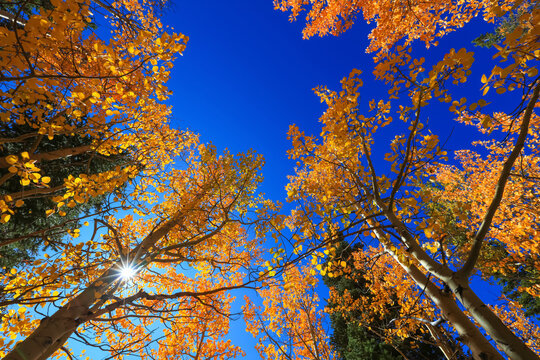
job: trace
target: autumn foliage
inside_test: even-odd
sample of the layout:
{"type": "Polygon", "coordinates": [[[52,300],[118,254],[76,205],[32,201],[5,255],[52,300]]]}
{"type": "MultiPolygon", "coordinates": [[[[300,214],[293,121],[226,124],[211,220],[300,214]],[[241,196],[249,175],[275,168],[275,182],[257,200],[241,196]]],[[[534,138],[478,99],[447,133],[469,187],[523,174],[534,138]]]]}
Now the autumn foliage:
{"type": "Polygon", "coordinates": [[[324,312],[320,309],[319,298],[316,292],[317,279],[309,272],[309,268],[299,269],[295,267],[290,267],[285,270],[281,279],[271,279],[267,287],[257,292],[264,299],[262,308],[257,306],[247,297],[244,314],[247,324],[247,331],[258,339],[257,349],[261,359],[271,359],[288,360],[299,359],[331,360],[337,358],[329,344],[324,322],[324,312]]]}
{"type": "Polygon", "coordinates": [[[91,197],[110,193],[138,175],[144,168],[149,172],[144,176],[150,176],[167,164],[174,155],[161,145],[169,130],[165,122],[170,110],[160,102],[169,94],[164,84],[174,57],[183,51],[187,37],[163,32],[162,26],[143,5],[136,2],[114,3],[111,40],[104,41],[88,30],[92,21],[90,4],[82,2],[53,1],[51,10],[41,8],[26,19],[22,14],[23,2],[16,4],[12,20],[0,28],[2,64],[0,79],[2,86],[0,107],[3,125],[8,129],[16,127],[26,129],[16,137],[1,138],[1,143],[18,143],[24,151],[7,155],[0,162],[1,167],[10,170],[0,178],[0,185],[12,178],[19,179],[20,191],[5,193],[0,201],[1,221],[6,223],[28,197],[49,197],[55,204],[46,213],[64,215],[66,209],[87,201],[91,197]],[[129,152],[131,164],[95,174],[75,173],[67,177],[62,184],[50,187],[51,174],[42,173],[40,163],[89,153],[96,157],[117,155],[129,152]],[[87,138],[85,145],[42,152],[36,151],[44,139],[52,140],[60,136],[87,138]],[[122,12],[130,14],[128,20],[122,12]]]}
{"type": "Polygon", "coordinates": [[[166,85],[173,63],[186,47],[188,37],[165,28],[154,11],[156,3],[144,0],[95,1],[53,0],[49,3],[12,2],[0,23],[0,226],[12,226],[15,220],[36,210],[48,222],[38,229],[0,240],[0,247],[14,246],[32,238],[31,256],[2,269],[0,283],[0,355],[7,360],[36,360],[75,355],[74,339],[107,352],[111,357],[228,359],[243,355],[245,351],[227,339],[234,307],[232,289],[252,289],[242,309],[248,332],[256,338],[261,359],[337,359],[325,322],[329,313],[355,313],[354,322],[390,345],[415,337],[451,359],[463,353],[453,346],[458,339],[476,359],[538,359],[540,331],[515,298],[502,296],[498,305],[486,304],[475,291],[476,278],[518,277],[518,292],[536,300],[540,295],[539,132],[538,99],[540,95],[539,58],[540,11],[533,1],[274,1],[276,9],[290,11],[292,20],[307,11],[305,37],[342,34],[361,16],[376,23],[368,50],[377,53],[374,76],[389,93],[381,99],[362,99],[362,70],[353,69],[337,91],[321,85],[314,90],[325,107],[318,135],[309,135],[293,124],[288,133],[292,146],[288,157],[298,162],[286,188],[291,214],[276,214],[280,207],[258,193],[264,160],[252,151],[235,155],[201,142],[197,134],[169,127],[170,108],[163,103],[171,95],[166,85]],[[492,24],[511,12],[515,24],[491,50],[493,64],[482,64],[483,74],[473,74],[475,55],[471,49],[450,49],[441,57],[416,58],[410,45],[417,39],[429,46],[479,16],[492,24]],[[446,116],[478,132],[472,147],[449,154],[432,117],[445,121],[439,104],[449,107],[446,116]],[[319,275],[327,279],[355,277],[370,290],[356,294],[330,290],[331,308],[323,309],[318,291],[319,275]],[[270,249],[262,248],[267,235],[285,241],[270,249]],[[106,15],[105,29],[96,30],[96,12],[106,15]],[[460,95],[470,83],[476,90],[473,100],[460,95]],[[65,177],[51,170],[65,163],[65,177]],[[351,255],[342,259],[344,245],[351,255]],[[37,200],[42,206],[29,209],[37,200]]]}
{"type": "MultiPolygon", "coordinates": [[[[43,359],[53,356],[74,356],[69,339],[73,337],[107,352],[113,357],[136,355],[141,358],[170,357],[232,358],[243,352],[224,338],[227,333],[232,297],[227,290],[243,287],[258,279],[251,272],[252,263],[258,256],[256,236],[247,236],[249,230],[260,236],[263,221],[273,205],[255,194],[261,179],[262,158],[252,152],[236,155],[225,152],[220,155],[212,145],[200,143],[196,134],[169,128],[170,109],[162,102],[170,95],[165,85],[173,61],[185,48],[188,37],[166,31],[152,11],[152,4],[138,1],[122,1],[111,3],[75,1],[51,1],[51,8],[39,7],[33,12],[22,11],[25,3],[15,3],[9,20],[0,27],[1,88],[0,101],[2,127],[19,130],[20,136],[1,138],[2,143],[16,144],[21,151],[3,156],[0,167],[8,170],[0,180],[0,185],[17,180],[18,191],[2,194],[0,205],[2,223],[8,224],[27,199],[41,198],[53,203],[44,215],[64,217],[67,210],[89,202],[92,198],[111,194],[94,214],[85,214],[85,219],[69,219],[64,223],[65,235],[52,241],[47,228],[39,233],[42,247],[37,259],[6,269],[1,281],[0,353],[7,359],[43,359]],[[57,186],[50,186],[54,174],[42,172],[43,163],[72,159],[86,153],[87,170],[94,157],[107,158],[121,155],[126,161],[111,169],[95,173],[79,172],[69,174],[57,186]],[[90,9],[104,11],[109,19],[110,39],[101,39],[93,29],[94,14],[90,9]],[[58,141],[54,150],[42,153],[40,145],[69,137],[83,139],[87,144],[76,147],[62,147],[66,142],[58,141]]],[[[2,247],[20,239],[3,239],[2,247]]]]}
{"type": "MultiPolygon", "coordinates": [[[[338,35],[350,27],[361,9],[365,18],[377,21],[368,51],[379,51],[374,76],[388,85],[388,99],[360,100],[362,81],[358,69],[342,80],[342,89],[337,92],[320,86],[315,91],[327,108],[320,120],[322,128],[320,136],[307,135],[294,125],[288,131],[293,147],[288,154],[299,166],[287,187],[289,200],[298,205],[288,220],[288,227],[297,234],[290,240],[298,259],[311,258],[312,270],[328,277],[347,276],[335,244],[342,236],[352,243],[359,241],[365,244],[355,255],[355,269],[364,276],[374,294],[368,297],[349,299],[344,295],[331,301],[342,303],[343,310],[355,308],[363,313],[360,322],[368,326],[372,319],[387,316],[398,300],[399,311],[381,336],[391,342],[392,337],[407,338],[419,331],[430,334],[437,340],[435,324],[447,323],[476,358],[501,359],[500,351],[513,360],[538,358],[537,326],[528,320],[518,321],[511,314],[523,313],[516,302],[503,297],[504,307],[489,307],[474,292],[470,282],[478,271],[487,280],[497,276],[521,276],[526,279],[518,290],[538,297],[538,216],[536,200],[538,196],[538,117],[536,111],[540,89],[538,74],[538,27],[540,14],[533,3],[451,2],[406,3],[394,2],[284,2],[275,3],[281,10],[291,10],[293,20],[303,9],[308,11],[304,37],[329,33],[338,35]],[[487,21],[492,21],[510,11],[519,13],[515,26],[494,49],[492,70],[478,77],[481,90],[473,102],[459,95],[461,89],[472,77],[473,51],[451,49],[440,59],[413,58],[409,45],[417,38],[431,45],[441,36],[462,26],[482,11],[487,21]],[[471,144],[484,149],[457,151],[455,162],[450,160],[429,117],[435,102],[447,103],[450,114],[463,124],[476,126],[485,137],[471,144]],[[384,158],[378,154],[379,141],[389,134],[395,134],[386,147],[384,158]],[[497,108],[501,97],[514,106],[511,113],[497,108]],[[380,166],[381,160],[387,161],[389,166],[380,166]],[[403,45],[395,46],[403,38],[403,45]]],[[[279,251],[270,267],[276,268],[285,262],[279,251]]]]}
{"type": "Polygon", "coordinates": [[[510,0],[502,2],[490,1],[465,1],[443,0],[429,1],[387,0],[365,1],[317,0],[274,0],[275,8],[285,12],[290,11],[290,21],[296,20],[301,13],[306,12],[306,24],[303,30],[303,37],[307,39],[315,35],[324,36],[329,34],[337,36],[348,30],[361,15],[369,23],[374,22],[375,26],[369,36],[371,42],[367,51],[381,54],[389,51],[400,42],[407,46],[412,44],[416,40],[423,41],[427,46],[436,43],[437,39],[460,28],[477,16],[482,15],[486,21],[492,22],[495,17],[500,16],[507,11],[521,6],[527,8],[528,2],[510,0]]]}

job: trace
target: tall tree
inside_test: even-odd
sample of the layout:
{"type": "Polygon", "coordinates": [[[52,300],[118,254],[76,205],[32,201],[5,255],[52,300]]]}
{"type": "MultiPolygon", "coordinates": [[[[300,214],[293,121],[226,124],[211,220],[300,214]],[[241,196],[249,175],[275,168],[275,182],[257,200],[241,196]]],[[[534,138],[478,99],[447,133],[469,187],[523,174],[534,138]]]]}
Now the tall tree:
{"type": "MultiPolygon", "coordinates": [[[[6,8],[10,14],[0,25],[0,36],[2,40],[0,70],[1,147],[0,168],[0,223],[2,238],[0,244],[2,255],[27,255],[49,241],[54,241],[68,229],[77,227],[79,216],[97,204],[109,209],[103,202],[107,194],[121,195],[119,190],[146,168],[153,168],[143,176],[152,176],[159,167],[152,163],[166,166],[168,154],[156,144],[168,135],[166,120],[170,110],[160,102],[168,95],[164,85],[174,56],[183,50],[187,36],[166,33],[145,2],[115,3],[113,7],[102,2],[96,4],[114,12],[109,29],[112,37],[107,41],[101,39],[92,31],[92,11],[96,3],[57,0],[50,2],[13,1],[6,8]],[[22,227],[31,221],[33,226],[22,227]]],[[[13,264],[6,259],[4,265],[13,264]]]]}
{"type": "MultiPolygon", "coordinates": [[[[425,58],[412,59],[407,48],[399,46],[376,66],[375,75],[390,85],[389,99],[371,100],[368,113],[359,109],[360,72],[356,70],[343,80],[340,93],[321,87],[316,92],[329,107],[321,118],[323,128],[320,136],[307,136],[293,125],[289,133],[293,146],[289,156],[299,161],[299,167],[288,187],[289,199],[300,203],[290,217],[289,226],[303,235],[295,240],[309,249],[322,275],[337,271],[333,264],[322,267],[315,248],[331,250],[339,233],[352,241],[364,234],[374,237],[356,257],[356,264],[372,276],[371,288],[377,299],[364,298],[363,307],[390,308],[389,300],[395,296],[399,299],[401,316],[397,324],[403,337],[413,334],[421,324],[409,314],[417,313],[435,322],[441,318],[453,327],[461,340],[477,359],[502,359],[501,355],[493,345],[512,359],[538,359],[537,328],[529,321],[513,322],[503,308],[491,307],[484,303],[471,288],[470,279],[481,268],[482,255],[490,251],[490,238],[496,238],[503,247],[518,258],[527,258],[536,267],[538,263],[535,251],[538,231],[535,210],[521,209],[527,226],[522,228],[527,244],[516,243],[517,237],[507,236],[507,203],[512,213],[518,210],[512,207],[514,180],[529,195],[534,199],[537,163],[536,146],[538,117],[535,113],[540,89],[536,66],[538,46],[537,35],[540,12],[536,9],[521,16],[519,26],[509,35],[493,57],[507,63],[504,69],[498,66],[482,77],[484,97],[492,88],[500,95],[521,88],[513,115],[497,113],[491,116],[477,110],[488,104],[485,99],[466,105],[467,99],[454,100],[454,90],[467,81],[474,58],[472,52],[451,50],[428,72],[425,58]],[[495,137],[498,123],[507,137],[501,142],[486,144],[491,153],[486,159],[466,155],[464,165],[485,169],[484,182],[470,183],[482,201],[464,205],[454,213],[456,219],[470,223],[466,246],[458,246],[446,240],[444,228],[423,209],[430,196],[418,189],[418,181],[445,169],[446,154],[438,145],[438,137],[428,129],[424,113],[435,100],[451,103],[449,110],[461,118],[471,111],[470,121],[481,123],[495,137]],[[396,135],[389,145],[390,151],[384,158],[391,163],[390,171],[377,167],[375,147],[379,129],[395,124],[393,118],[404,120],[409,130],[396,135]],[[521,168],[528,169],[518,180],[521,168]]],[[[459,186],[451,196],[460,200],[459,186]]],[[[494,6],[493,11],[502,14],[502,8],[494,6]]],[[[508,303],[508,308],[515,312],[515,304],[508,303]]],[[[536,294],[534,286],[527,290],[536,294]]]]}
{"type": "MultiPolygon", "coordinates": [[[[160,178],[144,179],[162,199],[159,203],[135,209],[145,217],[126,214],[94,220],[94,233],[81,241],[65,241],[52,256],[46,254],[26,267],[20,267],[4,280],[3,291],[13,295],[1,304],[11,310],[2,319],[2,332],[13,340],[2,344],[5,359],[44,359],[65,348],[65,342],[74,335],[83,339],[87,344],[105,348],[114,356],[136,354],[144,358],[158,354],[188,358],[196,354],[228,358],[241,353],[239,349],[220,337],[227,331],[231,298],[225,291],[248,285],[258,277],[250,273],[250,264],[257,255],[257,239],[248,236],[246,227],[257,219],[249,218],[249,209],[261,208],[261,200],[253,196],[257,185],[261,180],[259,172],[263,160],[250,153],[235,157],[229,154],[218,155],[213,147],[198,144],[195,138],[180,134],[175,145],[184,161],[181,168],[161,173],[160,178]],[[34,313],[30,309],[36,306],[45,307],[34,313]],[[61,304],[57,309],[46,305],[61,304]],[[14,345],[19,336],[23,340],[14,345]],[[47,316],[39,315],[44,310],[47,316]]],[[[144,196],[150,196],[153,192],[147,191],[144,196]]]]}
{"type": "Polygon", "coordinates": [[[0,204],[1,221],[7,234],[17,216],[28,221],[32,214],[25,210],[35,199],[46,216],[60,216],[69,227],[69,235],[53,239],[54,223],[46,232],[49,248],[27,263],[17,263],[0,278],[2,316],[0,320],[0,354],[7,359],[41,360],[64,352],[71,358],[70,338],[109,352],[112,357],[133,355],[143,358],[163,357],[228,359],[241,354],[240,349],[222,338],[227,333],[232,297],[226,291],[251,284],[258,278],[250,272],[250,263],[258,254],[252,228],[259,235],[265,229],[258,219],[270,216],[272,204],[255,195],[263,160],[251,152],[234,156],[228,153],[219,154],[211,145],[200,144],[196,134],[169,128],[170,109],[161,102],[170,94],[165,86],[174,57],[183,51],[187,36],[167,33],[152,10],[153,2],[137,1],[116,1],[109,7],[111,39],[100,39],[89,24],[93,22],[90,1],[52,0],[51,6],[28,10],[24,1],[14,3],[10,18],[0,26],[0,120],[3,125],[0,185],[5,189],[0,204]],[[101,213],[87,219],[67,219],[70,209],[88,205],[111,193],[101,213]],[[96,158],[128,160],[113,166],[96,166],[96,158]],[[94,227],[87,231],[78,228],[85,221],[94,227]],[[64,163],[71,164],[58,171],[54,168],[64,163]]]}
{"type": "Polygon", "coordinates": [[[268,360],[274,359],[285,360],[330,360],[335,359],[336,355],[329,343],[329,339],[324,326],[324,315],[319,303],[319,298],[316,291],[318,281],[308,268],[299,268],[292,265],[280,272],[281,278],[277,277],[275,270],[269,270],[267,274],[269,277],[267,286],[257,291],[263,300],[263,308],[256,306],[247,296],[244,312],[248,332],[258,339],[256,348],[261,358],[268,360]]]}

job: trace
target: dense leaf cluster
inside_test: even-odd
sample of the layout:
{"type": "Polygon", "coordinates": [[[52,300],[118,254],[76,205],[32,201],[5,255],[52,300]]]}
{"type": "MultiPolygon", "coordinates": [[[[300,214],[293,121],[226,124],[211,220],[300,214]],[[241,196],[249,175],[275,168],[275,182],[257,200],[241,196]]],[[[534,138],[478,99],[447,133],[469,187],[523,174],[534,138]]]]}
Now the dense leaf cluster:
{"type": "MultiPolygon", "coordinates": [[[[106,195],[91,197],[88,201],[72,207],[63,206],[64,216],[60,216],[57,212],[47,215],[47,210],[54,209],[56,204],[51,197],[61,194],[64,190],[61,186],[69,175],[80,174],[98,174],[126,164],[130,160],[128,155],[103,156],[94,152],[87,152],[59,158],[51,161],[42,161],[36,164],[40,169],[42,174],[49,176],[51,180],[48,186],[52,189],[60,187],[59,191],[50,193],[33,195],[24,199],[24,204],[18,207],[9,221],[0,227],[0,267],[7,270],[23,262],[30,261],[35,253],[46,244],[53,246],[56,242],[61,240],[68,230],[79,228],[85,215],[96,213],[107,207],[106,195]]],[[[53,151],[75,148],[92,144],[93,139],[87,136],[71,135],[59,135],[50,140],[43,135],[35,149],[35,153],[49,153],[53,151]]],[[[0,134],[5,138],[18,138],[34,132],[27,126],[13,123],[0,123],[0,134]]],[[[0,157],[2,158],[10,154],[18,154],[33,147],[34,137],[24,141],[3,143],[0,149],[0,157]]],[[[24,191],[18,177],[12,177],[0,186],[0,197],[24,191]]],[[[0,178],[9,174],[9,168],[0,168],[0,178]]]]}
{"type": "MultiPolygon", "coordinates": [[[[383,341],[382,334],[385,328],[391,327],[394,317],[399,315],[399,304],[396,300],[396,309],[384,318],[376,318],[369,324],[359,324],[358,320],[361,316],[362,309],[353,309],[347,312],[331,311],[330,319],[333,331],[331,341],[341,360],[362,360],[367,359],[380,360],[403,359],[404,354],[408,359],[416,359],[445,360],[444,354],[433,344],[429,334],[416,333],[416,338],[411,337],[405,340],[391,339],[391,343],[383,341]]],[[[351,247],[346,241],[340,241],[337,252],[341,259],[347,262],[347,268],[352,270],[346,274],[334,277],[324,276],[324,282],[331,290],[342,296],[346,290],[354,299],[370,295],[370,285],[361,272],[354,267],[354,260],[352,254],[362,246],[358,244],[351,247]]],[[[340,303],[330,300],[327,306],[331,310],[339,307],[340,303]]],[[[467,358],[460,355],[460,359],[467,358]]],[[[339,296],[331,299],[339,299],[339,296]]]]}

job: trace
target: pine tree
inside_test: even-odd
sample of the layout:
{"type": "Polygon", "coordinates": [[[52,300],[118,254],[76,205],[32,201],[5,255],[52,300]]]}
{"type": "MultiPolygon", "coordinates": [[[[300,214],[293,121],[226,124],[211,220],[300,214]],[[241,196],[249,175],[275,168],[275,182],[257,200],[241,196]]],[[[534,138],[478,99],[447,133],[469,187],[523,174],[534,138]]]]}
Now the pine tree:
{"type": "MultiPolygon", "coordinates": [[[[64,206],[63,210],[66,215],[62,216],[57,212],[48,215],[47,210],[55,208],[56,204],[51,199],[64,191],[64,181],[69,175],[78,174],[92,175],[104,172],[129,163],[129,154],[105,156],[90,151],[79,154],[60,158],[50,161],[40,161],[37,165],[43,174],[51,175],[48,185],[52,192],[27,197],[11,216],[11,220],[0,227],[0,273],[10,269],[19,263],[32,260],[34,254],[47,245],[53,246],[70,230],[80,227],[82,217],[97,212],[106,207],[107,195],[92,197],[87,202],[79,203],[72,207],[64,206]],[[60,190],[53,191],[56,187],[60,190]]],[[[90,136],[72,135],[57,135],[52,140],[43,135],[35,148],[35,153],[50,153],[58,150],[76,148],[92,144],[93,140],[90,136]]],[[[0,123],[0,132],[3,138],[18,138],[36,132],[30,127],[13,123],[0,123]]],[[[5,158],[8,154],[20,153],[31,147],[36,137],[30,137],[24,141],[3,143],[0,148],[0,158],[5,158]]],[[[21,191],[20,179],[15,176],[0,184],[0,198],[21,191]]],[[[10,174],[8,168],[0,168],[0,179],[10,174]]]]}

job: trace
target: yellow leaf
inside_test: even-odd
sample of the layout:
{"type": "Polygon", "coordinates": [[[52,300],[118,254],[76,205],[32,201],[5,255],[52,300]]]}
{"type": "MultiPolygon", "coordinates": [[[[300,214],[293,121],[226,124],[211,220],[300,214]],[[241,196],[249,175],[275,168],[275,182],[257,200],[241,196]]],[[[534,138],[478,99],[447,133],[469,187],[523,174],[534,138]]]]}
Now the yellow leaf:
{"type": "Polygon", "coordinates": [[[15,205],[16,207],[20,207],[24,205],[24,201],[19,199],[19,200],[16,201],[15,205]]]}
{"type": "Polygon", "coordinates": [[[26,178],[24,178],[20,180],[20,183],[24,186],[26,186],[30,184],[30,180],[26,178]]]}
{"type": "Polygon", "coordinates": [[[54,212],[54,210],[52,209],[48,209],[50,210],[46,210],[46,216],[49,216],[53,214],[54,212]]]}
{"type": "Polygon", "coordinates": [[[5,156],[5,161],[10,165],[11,165],[15,164],[18,160],[18,157],[14,155],[10,155],[6,157],[5,156]]]}
{"type": "Polygon", "coordinates": [[[22,159],[25,160],[29,160],[29,156],[28,152],[22,152],[21,155],[22,159]]]}
{"type": "Polygon", "coordinates": [[[42,177],[41,180],[42,182],[47,184],[51,181],[50,177],[46,176],[42,177]]]}

